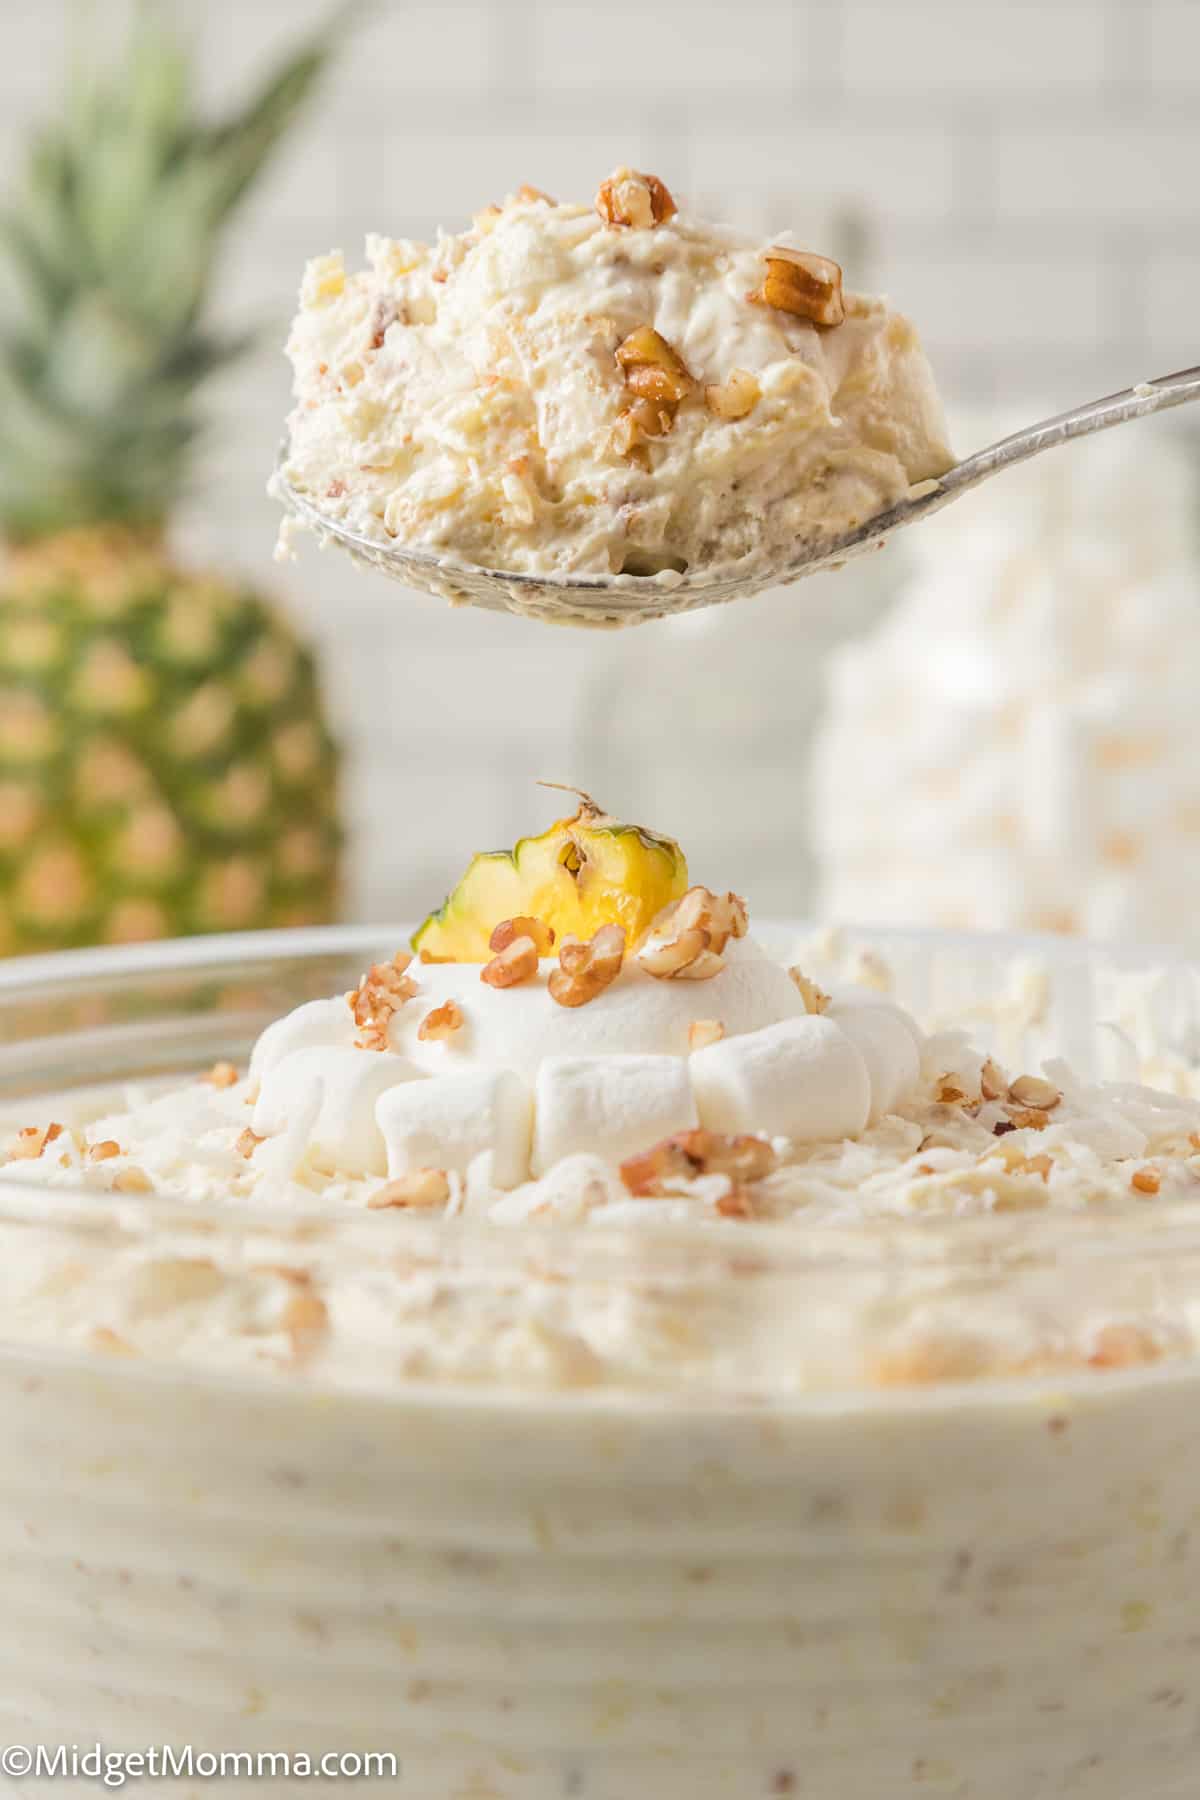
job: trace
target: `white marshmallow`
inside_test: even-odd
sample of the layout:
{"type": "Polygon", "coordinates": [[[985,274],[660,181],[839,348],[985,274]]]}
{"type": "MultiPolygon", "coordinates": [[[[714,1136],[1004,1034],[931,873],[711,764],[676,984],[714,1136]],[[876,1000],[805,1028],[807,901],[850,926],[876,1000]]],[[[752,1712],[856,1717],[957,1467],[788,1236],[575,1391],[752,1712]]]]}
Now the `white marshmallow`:
{"type": "Polygon", "coordinates": [[[913,1016],[888,995],[873,988],[855,983],[838,983],[829,987],[834,1011],[842,1007],[869,1007],[889,1013],[901,1024],[919,1052],[923,1049],[927,1036],[913,1016]]]}
{"type": "Polygon", "coordinates": [[[871,1084],[864,1058],[846,1033],[826,1015],[805,1015],[739,1037],[727,1038],[694,1053],[690,1059],[691,1079],[702,1125],[720,1132],[784,1136],[800,1143],[855,1136],[865,1127],[871,1110],[871,1084]]]}
{"type": "Polygon", "coordinates": [[[496,1188],[511,1189],[528,1179],[533,1096],[525,1082],[511,1070],[485,1069],[432,1077],[389,1089],[377,1101],[374,1114],[386,1146],[388,1176],[396,1177],[421,1167],[435,1167],[466,1174],[472,1161],[483,1152],[491,1152],[491,1180],[496,1188]]]}
{"type": "Polygon", "coordinates": [[[252,1129],[261,1136],[273,1136],[284,1129],[318,1082],[323,1096],[312,1132],[311,1147],[316,1160],[342,1173],[382,1175],[386,1168],[385,1144],[375,1118],[375,1105],[384,1091],[403,1083],[425,1080],[422,1073],[405,1060],[391,1054],[326,1044],[295,1050],[266,1071],[252,1120],[252,1129]]]}
{"type": "Polygon", "coordinates": [[[536,1082],[536,1117],[532,1165],[534,1176],[540,1176],[566,1155],[592,1153],[615,1163],[671,1134],[696,1127],[698,1120],[685,1058],[660,1055],[617,1055],[589,1057],[548,1057],[542,1063],[536,1082]]]}
{"type": "Polygon", "coordinates": [[[874,1124],[916,1088],[920,1077],[920,1057],[909,1020],[900,1008],[886,1002],[855,1003],[835,1001],[824,1016],[838,1025],[856,1046],[866,1065],[871,1086],[871,1107],[868,1123],[874,1124]]]}

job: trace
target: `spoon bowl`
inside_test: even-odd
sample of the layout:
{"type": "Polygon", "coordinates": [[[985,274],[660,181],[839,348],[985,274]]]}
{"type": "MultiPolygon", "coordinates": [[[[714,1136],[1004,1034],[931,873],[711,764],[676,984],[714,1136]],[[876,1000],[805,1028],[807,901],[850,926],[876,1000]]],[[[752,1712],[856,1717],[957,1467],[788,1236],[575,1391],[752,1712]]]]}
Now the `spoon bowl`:
{"type": "Polygon", "coordinates": [[[474,605],[556,623],[609,629],[632,625],[734,600],[796,581],[881,547],[893,533],[931,515],[1003,470],[1083,436],[1200,398],[1200,366],[1142,383],[1027,427],[955,464],[939,478],[921,483],[902,501],[845,534],[808,543],[777,564],[743,563],[645,575],[536,575],[483,568],[439,553],[369,538],[322,514],[312,500],[293,486],[287,476],[288,446],[283,445],[270,488],[291,518],[315,533],[319,541],[345,550],[356,560],[407,586],[439,595],[455,605],[474,605]]]}

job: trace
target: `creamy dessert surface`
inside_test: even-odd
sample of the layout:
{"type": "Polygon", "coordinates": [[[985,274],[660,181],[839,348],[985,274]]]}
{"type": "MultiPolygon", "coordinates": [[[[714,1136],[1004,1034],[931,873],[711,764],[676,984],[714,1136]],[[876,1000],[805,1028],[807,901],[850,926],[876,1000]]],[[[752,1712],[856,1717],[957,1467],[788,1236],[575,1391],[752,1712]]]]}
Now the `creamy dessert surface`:
{"type": "Polygon", "coordinates": [[[843,292],[839,267],[784,237],[765,245],[687,214],[655,177],[620,169],[588,204],[558,204],[529,188],[478,214],[470,230],[429,243],[370,236],[365,270],[348,271],[339,251],[309,263],[287,349],[296,375],[286,479],[324,514],[366,537],[519,574],[650,574],[702,565],[760,567],[859,525],[953,462],[932,374],[912,326],[882,300],[843,292]]]}
{"type": "Polygon", "coordinates": [[[5,1333],[112,1350],[363,1381],[476,1380],[552,1386],[694,1386],[717,1392],[916,1382],[1147,1363],[1190,1345],[1200,1318],[1183,1269],[1142,1287],[1123,1273],[1122,1245],[1200,1224],[1200,1087],[1182,1067],[1165,1071],[1172,1087],[1080,1079],[1060,1060],[1035,1071],[1002,1069],[960,1030],[926,1032],[883,992],[850,982],[823,989],[754,943],[737,898],[693,888],[586,999],[562,985],[596,977],[517,937],[488,963],[394,961],[374,966],[351,993],[304,1004],[262,1033],[247,1070],[221,1063],[198,1079],[55,1097],[6,1139],[0,1193],[44,1196],[5,1228],[15,1247],[0,1262],[5,1333]],[[1088,1228],[1111,1256],[1046,1293],[1005,1258],[1073,1251],[1088,1228]],[[698,904],[730,928],[699,979],[674,920],[698,904]],[[89,1220],[86,1252],[56,1229],[57,1211],[88,1195],[113,1204],[89,1220]],[[463,1257],[473,1221],[513,1233],[511,1256],[463,1257]],[[512,972],[514,944],[526,961],[510,986],[495,986],[497,964],[512,972]],[[355,1238],[339,1245],[337,1221],[354,1217],[355,1238]]]}

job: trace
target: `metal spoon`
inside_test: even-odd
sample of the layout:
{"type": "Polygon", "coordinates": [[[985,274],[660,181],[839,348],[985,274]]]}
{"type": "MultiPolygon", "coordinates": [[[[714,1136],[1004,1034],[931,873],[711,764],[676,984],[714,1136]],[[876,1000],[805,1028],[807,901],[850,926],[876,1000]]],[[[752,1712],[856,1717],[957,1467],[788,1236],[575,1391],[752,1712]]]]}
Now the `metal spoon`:
{"type": "Polygon", "coordinates": [[[323,543],[332,543],[404,585],[438,594],[455,604],[471,604],[552,622],[610,628],[635,624],[729,601],[800,579],[881,546],[892,533],[934,513],[1002,470],[1074,439],[1200,398],[1199,366],[1159,378],[1088,403],[1013,434],[959,462],[939,478],[922,483],[901,502],[843,536],[824,541],[775,566],[741,570],[738,565],[647,575],[541,576],[487,569],[433,553],[365,538],[326,516],[287,480],[287,444],[282,447],[271,487],[289,515],[315,532],[323,543]]]}

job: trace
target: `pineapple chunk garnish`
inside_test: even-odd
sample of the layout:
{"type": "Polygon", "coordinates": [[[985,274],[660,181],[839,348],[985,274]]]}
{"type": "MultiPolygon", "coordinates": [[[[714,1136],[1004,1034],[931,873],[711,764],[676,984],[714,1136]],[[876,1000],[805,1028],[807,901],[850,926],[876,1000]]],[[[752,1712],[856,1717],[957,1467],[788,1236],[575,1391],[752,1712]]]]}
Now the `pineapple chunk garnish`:
{"type": "Polygon", "coordinates": [[[631,946],[640,939],[662,908],[688,890],[686,857],[676,842],[606,815],[589,797],[581,795],[577,813],[557,821],[544,834],[520,840],[512,850],[477,854],[440,910],[430,915],[413,936],[412,945],[424,961],[489,962],[494,954],[489,942],[494,928],[508,918],[533,917],[552,928],[559,943],[566,934],[589,941],[603,925],[621,925],[631,946]]]}

